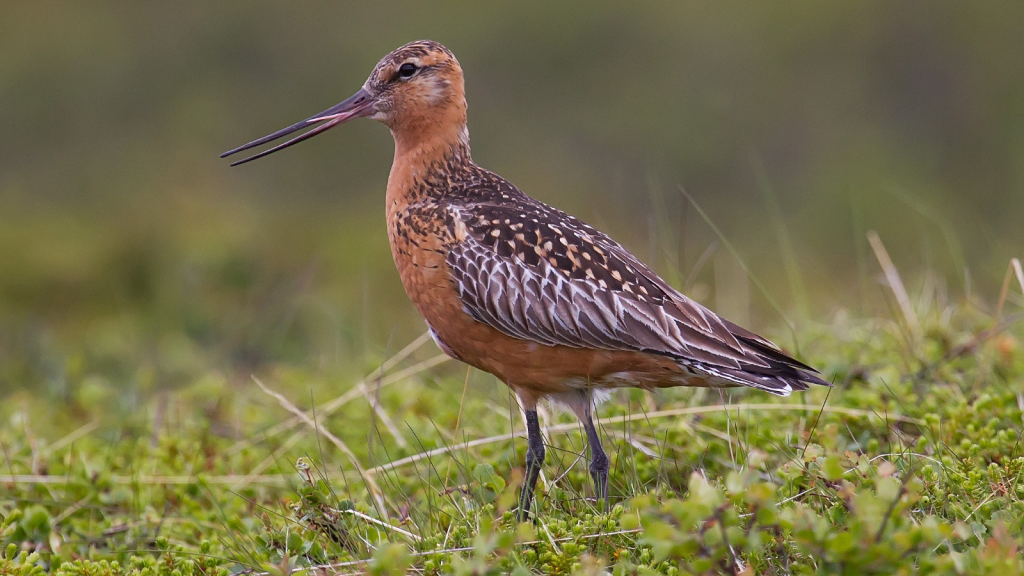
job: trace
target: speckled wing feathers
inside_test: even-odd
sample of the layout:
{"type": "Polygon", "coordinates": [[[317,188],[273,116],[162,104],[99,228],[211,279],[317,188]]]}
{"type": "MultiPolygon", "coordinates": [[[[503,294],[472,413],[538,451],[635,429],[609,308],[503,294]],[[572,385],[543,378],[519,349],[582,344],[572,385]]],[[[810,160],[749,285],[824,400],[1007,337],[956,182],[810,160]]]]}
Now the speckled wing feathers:
{"type": "Polygon", "coordinates": [[[451,221],[457,220],[466,228],[463,237],[450,248],[447,261],[464,307],[473,317],[513,337],[551,345],[614,350],[634,350],[669,356],[684,366],[724,380],[781,394],[807,387],[804,381],[824,384],[811,369],[780,352],[771,343],[723,319],[680,294],[609,237],[568,215],[532,199],[502,180],[500,189],[476,190],[475,199],[448,204],[451,221]]]}

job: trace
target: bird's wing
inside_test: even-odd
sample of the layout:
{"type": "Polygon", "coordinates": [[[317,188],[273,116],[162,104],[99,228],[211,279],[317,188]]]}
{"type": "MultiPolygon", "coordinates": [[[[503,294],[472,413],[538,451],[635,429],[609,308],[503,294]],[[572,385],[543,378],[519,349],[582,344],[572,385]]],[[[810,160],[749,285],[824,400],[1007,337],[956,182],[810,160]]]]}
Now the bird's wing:
{"type": "Polygon", "coordinates": [[[690,367],[733,382],[782,394],[807,387],[803,382],[823,383],[810,368],[783,354],[773,344],[725,320],[675,290],[621,246],[602,233],[563,212],[531,199],[528,204],[484,203],[449,208],[452,231],[457,240],[448,253],[447,262],[464,309],[476,319],[512,337],[546,344],[583,348],[640,351],[669,356],[690,367]]]}

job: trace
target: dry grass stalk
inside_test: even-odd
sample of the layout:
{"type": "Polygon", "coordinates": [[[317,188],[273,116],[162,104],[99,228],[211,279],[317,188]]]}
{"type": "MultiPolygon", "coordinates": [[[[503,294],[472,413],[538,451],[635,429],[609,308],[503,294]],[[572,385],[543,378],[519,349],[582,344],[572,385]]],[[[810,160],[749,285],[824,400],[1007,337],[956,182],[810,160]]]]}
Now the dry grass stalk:
{"type": "MultiPolygon", "coordinates": [[[[230,485],[245,480],[255,484],[285,486],[291,483],[295,479],[293,474],[272,474],[252,477],[244,475],[202,476],[188,475],[176,475],[172,476],[156,475],[129,476],[121,475],[112,476],[110,480],[113,484],[124,485],[173,485],[199,483],[219,485],[230,485]]],[[[79,479],[65,475],[38,475],[28,474],[16,475],[0,475],[0,484],[34,484],[57,485],[79,482],[79,479]]]]}
{"type": "Polygon", "coordinates": [[[294,433],[279,447],[256,466],[237,484],[232,486],[232,490],[236,491],[240,490],[251,483],[255,479],[259,477],[268,468],[275,462],[289,449],[303,438],[305,430],[294,433]]]}
{"type": "Polygon", "coordinates": [[[94,420],[77,429],[66,436],[58,440],[51,445],[45,448],[45,453],[48,455],[52,454],[69,445],[95,430],[99,424],[98,420],[94,420]]]}
{"type": "Polygon", "coordinates": [[[344,442],[328,430],[318,427],[314,420],[279,393],[270,389],[254,376],[253,380],[264,392],[277,400],[280,405],[297,416],[302,421],[319,433],[321,433],[345,455],[356,469],[357,473],[361,476],[367,488],[378,505],[380,514],[387,520],[388,515],[381,491],[374,479],[372,474],[363,469],[356,456],[344,442]]]}
{"type": "MultiPolygon", "coordinates": [[[[619,424],[639,420],[734,410],[796,410],[816,412],[822,411],[861,417],[881,417],[871,411],[840,407],[805,404],[751,404],[714,405],[665,410],[644,414],[636,414],[595,420],[595,424],[602,425],[619,424]]],[[[372,474],[393,470],[431,457],[469,448],[510,440],[516,437],[525,437],[525,430],[478,439],[454,445],[445,446],[397,460],[368,470],[372,474]]],[[[548,434],[564,434],[579,430],[578,423],[553,425],[547,428],[548,434]]],[[[896,421],[921,425],[923,421],[903,416],[891,414],[887,415],[888,421],[896,421]]]]}
{"type": "MultiPolygon", "coordinates": [[[[875,412],[850,408],[804,404],[744,404],[700,406],[666,410],[648,413],[599,419],[597,423],[601,425],[619,424],[638,420],[717,412],[725,410],[795,410],[815,412],[822,411],[858,417],[880,417],[875,412]]],[[[525,437],[525,431],[516,432],[483,438],[443,447],[420,453],[360,472],[368,477],[405,466],[425,459],[459,450],[511,440],[516,437],[525,437]]],[[[279,474],[261,475],[247,474],[242,475],[202,476],[201,481],[208,484],[225,485],[236,485],[240,483],[271,485],[288,485],[294,477],[289,474],[279,474]]],[[[201,479],[194,476],[112,476],[111,481],[116,484],[164,485],[195,483],[201,479]]],[[[57,476],[25,474],[21,475],[0,475],[0,484],[40,484],[57,485],[69,483],[73,479],[64,475],[57,476]]],[[[578,423],[551,425],[547,432],[554,434],[564,434],[579,430],[578,423]]],[[[887,414],[887,420],[915,424],[923,424],[920,420],[899,415],[887,414]]],[[[706,433],[721,432],[701,426],[706,433]]],[[[351,458],[359,470],[357,461],[351,458]]]]}
{"type": "MultiPolygon", "coordinates": [[[[329,402],[320,408],[321,413],[328,414],[339,408],[348,402],[362,394],[361,387],[366,387],[366,382],[380,379],[382,375],[395,366],[430,339],[429,332],[425,332],[402,350],[381,364],[381,366],[369,374],[352,388],[342,395],[329,402]]],[[[442,354],[410,367],[380,381],[381,386],[393,383],[450,359],[442,354]]],[[[299,417],[293,417],[268,429],[259,436],[263,438],[269,438],[292,428],[300,423],[299,417]]],[[[229,455],[251,445],[251,441],[245,440],[237,443],[226,451],[229,455]]],[[[312,416],[312,411],[307,414],[312,416]]]]}
{"type": "Polygon", "coordinates": [[[400,534],[414,541],[422,541],[421,537],[417,535],[367,515],[352,509],[341,511],[337,511],[335,512],[349,514],[371,523],[385,528],[400,534]]]}
{"type": "Polygon", "coordinates": [[[1005,277],[1001,289],[995,313],[995,318],[997,322],[1000,320],[1004,304],[1008,295],[1012,277],[1015,275],[1020,286],[1023,295],[1024,293],[1024,272],[1021,265],[1020,260],[1016,258],[1012,258],[1009,263],[1005,277]]]}
{"type": "MultiPolygon", "coordinates": [[[[356,560],[311,566],[305,569],[317,574],[335,574],[340,569],[361,566],[370,563],[373,558],[365,558],[356,560]]],[[[632,529],[564,537],[547,540],[543,542],[567,542],[577,540],[586,540],[642,533],[642,528],[632,529]]],[[[411,552],[411,556],[416,557],[429,556],[437,554],[450,554],[473,551],[474,547],[459,547],[457,548],[445,548],[434,550],[411,552]]],[[[518,542],[518,546],[524,547],[542,543],[539,539],[530,541],[518,542]]],[[[270,576],[271,572],[253,572],[250,576],[270,576]]],[[[363,574],[363,571],[345,572],[345,574],[363,574]]],[[[417,570],[415,567],[410,570],[417,570]]]]}
{"type": "MultiPolygon", "coordinates": [[[[378,387],[383,387],[403,380],[449,360],[448,355],[440,354],[382,379],[378,387]]],[[[352,400],[364,394],[367,389],[366,381],[362,381],[344,394],[318,408],[317,412],[319,416],[329,415],[352,400]]],[[[296,416],[269,429],[263,436],[270,437],[293,427],[301,422],[300,416],[296,416]]],[[[305,413],[308,417],[312,417],[312,410],[305,413]]]]}
{"type": "MultiPolygon", "coordinates": [[[[620,439],[627,442],[637,450],[651,458],[655,458],[660,456],[659,454],[641,443],[640,443],[639,438],[633,435],[615,431],[605,431],[604,433],[609,436],[620,439]]],[[[652,437],[651,441],[655,441],[652,437]]]]}
{"type": "Polygon", "coordinates": [[[399,446],[404,449],[408,449],[408,444],[386,411],[381,407],[377,398],[370,394],[368,387],[362,384],[357,387],[361,390],[363,395],[377,416],[384,424],[399,446]]]}
{"type": "Polygon", "coordinates": [[[920,328],[919,321],[914,310],[908,294],[897,270],[887,252],[878,234],[873,230],[867,232],[867,238],[882,269],[891,290],[892,290],[908,326],[915,338],[920,337],[920,328]]]}

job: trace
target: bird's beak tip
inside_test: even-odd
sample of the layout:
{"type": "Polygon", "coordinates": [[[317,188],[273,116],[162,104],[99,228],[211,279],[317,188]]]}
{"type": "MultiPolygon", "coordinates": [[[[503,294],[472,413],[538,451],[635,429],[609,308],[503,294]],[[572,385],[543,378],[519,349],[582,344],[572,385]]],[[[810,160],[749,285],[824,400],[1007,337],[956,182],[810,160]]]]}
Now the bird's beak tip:
{"type": "Polygon", "coordinates": [[[374,102],[372,97],[365,89],[361,89],[351,97],[340,103],[318,114],[284,129],[221,154],[220,159],[234,154],[266,143],[303,129],[325,122],[325,123],[305,133],[286,142],[244,159],[231,163],[230,166],[236,166],[267,155],[307,139],[339,124],[354,118],[372,115],[374,111],[374,102]]]}

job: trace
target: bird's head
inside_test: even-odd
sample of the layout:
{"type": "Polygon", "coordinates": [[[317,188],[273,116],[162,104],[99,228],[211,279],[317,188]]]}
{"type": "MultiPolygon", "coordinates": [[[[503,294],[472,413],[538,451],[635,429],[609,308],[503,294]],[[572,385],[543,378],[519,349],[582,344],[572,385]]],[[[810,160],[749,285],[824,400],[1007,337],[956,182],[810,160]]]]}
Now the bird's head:
{"type": "Polygon", "coordinates": [[[468,141],[466,126],[466,104],[462,69],[452,52],[439,43],[427,39],[404,45],[384,57],[375,67],[361,89],[344,101],[320,113],[279,131],[224,153],[223,157],[267,143],[306,128],[314,128],[297,137],[232,164],[237,165],[265,156],[309,138],[354,118],[366,117],[380,121],[390,128],[399,146],[408,146],[433,138],[468,141]]]}
{"type": "Polygon", "coordinates": [[[401,47],[386,56],[378,63],[362,88],[373,97],[375,113],[370,117],[386,124],[393,130],[416,128],[421,124],[432,124],[445,120],[464,119],[466,108],[463,74],[461,67],[453,54],[441,44],[431,41],[417,41],[401,47]]]}

